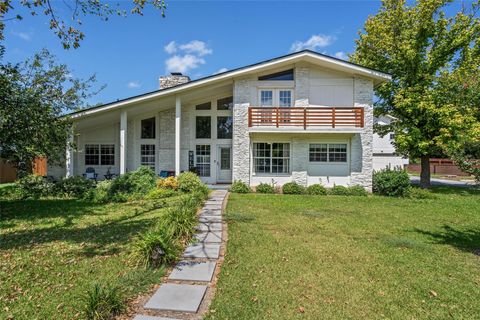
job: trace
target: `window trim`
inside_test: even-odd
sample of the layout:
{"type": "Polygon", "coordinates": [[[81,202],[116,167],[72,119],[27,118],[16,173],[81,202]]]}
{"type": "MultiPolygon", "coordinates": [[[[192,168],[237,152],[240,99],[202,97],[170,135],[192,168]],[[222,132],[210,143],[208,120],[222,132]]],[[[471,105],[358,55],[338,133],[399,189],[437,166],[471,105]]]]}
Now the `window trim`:
{"type": "MultiPolygon", "coordinates": [[[[116,150],[117,148],[115,143],[85,143],[84,146],[84,155],[83,160],[84,162],[84,166],[101,166],[105,167],[109,166],[111,167],[116,165],[116,150]],[[98,149],[98,155],[97,153],[98,160],[98,164],[87,164],[86,158],[87,156],[87,146],[96,146],[98,149]],[[113,146],[113,159],[113,164],[103,164],[102,161],[102,146],[113,146]]],[[[104,154],[107,155],[112,155],[112,154],[108,153],[110,154],[104,154]]],[[[95,155],[90,155],[93,156],[95,155]]]]}
{"type": "Polygon", "coordinates": [[[321,165],[336,164],[343,164],[341,165],[349,164],[350,160],[350,152],[349,143],[344,141],[342,142],[334,142],[330,141],[328,142],[309,142],[308,147],[308,162],[313,165],[317,164],[321,165]],[[327,161],[311,161],[310,158],[310,153],[311,145],[319,145],[317,144],[322,144],[327,146],[327,161]],[[346,161],[338,162],[340,161],[330,161],[330,145],[339,145],[337,144],[341,144],[346,146],[346,161]]]}
{"type": "MultiPolygon", "coordinates": [[[[292,143],[289,141],[251,141],[251,172],[253,176],[290,176],[292,173],[292,143]],[[270,172],[256,172],[255,166],[254,144],[258,143],[264,143],[270,145],[270,172]],[[272,172],[273,164],[273,159],[279,159],[279,157],[273,157],[272,154],[273,154],[272,149],[274,143],[288,144],[288,154],[289,152],[288,161],[288,172],[284,173],[276,172],[272,172]]],[[[281,158],[286,159],[286,156],[281,158]]]]}

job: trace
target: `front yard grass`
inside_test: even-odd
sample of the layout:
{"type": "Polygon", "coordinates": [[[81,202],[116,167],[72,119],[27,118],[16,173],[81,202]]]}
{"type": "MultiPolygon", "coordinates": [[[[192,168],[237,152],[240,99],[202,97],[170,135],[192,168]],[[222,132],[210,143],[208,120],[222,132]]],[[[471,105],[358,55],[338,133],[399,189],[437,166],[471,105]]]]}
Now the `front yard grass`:
{"type": "Polygon", "coordinates": [[[136,235],[152,226],[179,197],[174,197],[167,199],[160,209],[155,209],[152,202],[144,201],[128,203],[97,205],[87,201],[63,199],[23,200],[0,200],[0,319],[77,319],[83,317],[82,310],[85,304],[83,296],[95,284],[119,286],[125,297],[134,297],[154,283],[158,282],[164,273],[163,269],[149,270],[136,267],[131,261],[130,256],[132,240],[136,235]]]}
{"type": "Polygon", "coordinates": [[[228,235],[227,254],[221,270],[217,291],[207,319],[452,319],[478,319],[480,310],[480,192],[467,189],[443,188],[434,189],[438,199],[424,200],[390,198],[375,196],[364,197],[231,194],[227,207],[228,235]]]}

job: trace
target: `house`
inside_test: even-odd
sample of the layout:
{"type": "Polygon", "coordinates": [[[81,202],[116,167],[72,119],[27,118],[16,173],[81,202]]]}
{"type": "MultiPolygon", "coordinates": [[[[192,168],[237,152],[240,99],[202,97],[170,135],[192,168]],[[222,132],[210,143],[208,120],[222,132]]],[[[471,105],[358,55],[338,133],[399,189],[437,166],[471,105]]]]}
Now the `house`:
{"type": "MultiPolygon", "coordinates": [[[[403,169],[409,164],[409,160],[397,154],[395,147],[393,144],[394,138],[394,133],[389,133],[384,136],[383,137],[376,133],[373,133],[373,170],[380,170],[388,167],[392,169],[398,168],[403,169]]],[[[394,118],[390,116],[387,115],[374,118],[374,124],[383,125],[389,125],[394,118]]]]}
{"type": "Polygon", "coordinates": [[[160,90],[84,110],[71,114],[74,124],[71,138],[78,148],[66,150],[66,169],[52,168],[49,174],[70,176],[83,174],[87,167],[93,167],[101,178],[108,171],[120,174],[147,165],[157,172],[168,170],[178,174],[182,171],[195,169],[205,183],[214,184],[241,180],[254,186],[262,182],[282,184],[291,181],[306,185],[321,183],[327,186],[337,185],[361,185],[370,190],[373,170],[373,114],[372,109],[373,87],[391,79],[388,74],[311,51],[305,50],[192,81],[187,76],[177,73],[160,78],[160,90]]]}

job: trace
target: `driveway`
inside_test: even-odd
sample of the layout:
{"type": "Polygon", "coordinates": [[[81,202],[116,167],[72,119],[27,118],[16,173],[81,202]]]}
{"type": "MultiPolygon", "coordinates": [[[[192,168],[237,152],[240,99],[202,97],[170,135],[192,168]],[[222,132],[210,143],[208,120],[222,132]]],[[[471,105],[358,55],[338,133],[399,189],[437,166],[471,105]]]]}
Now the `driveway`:
{"type": "MultiPolygon", "coordinates": [[[[438,186],[444,186],[465,187],[471,187],[475,185],[475,183],[473,182],[456,181],[450,180],[445,179],[431,178],[431,185],[438,186]]],[[[410,179],[412,183],[418,185],[420,182],[420,177],[414,176],[410,176],[410,179]]]]}

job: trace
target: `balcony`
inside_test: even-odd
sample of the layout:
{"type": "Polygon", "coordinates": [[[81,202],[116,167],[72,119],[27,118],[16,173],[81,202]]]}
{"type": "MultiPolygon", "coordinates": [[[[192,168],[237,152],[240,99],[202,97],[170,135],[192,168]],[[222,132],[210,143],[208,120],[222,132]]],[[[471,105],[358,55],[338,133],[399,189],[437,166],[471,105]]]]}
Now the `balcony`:
{"type": "Polygon", "coordinates": [[[248,111],[249,127],[278,128],[301,129],[305,130],[310,129],[358,129],[364,127],[364,109],[353,107],[287,107],[283,108],[279,107],[249,107],[248,111]]]}

